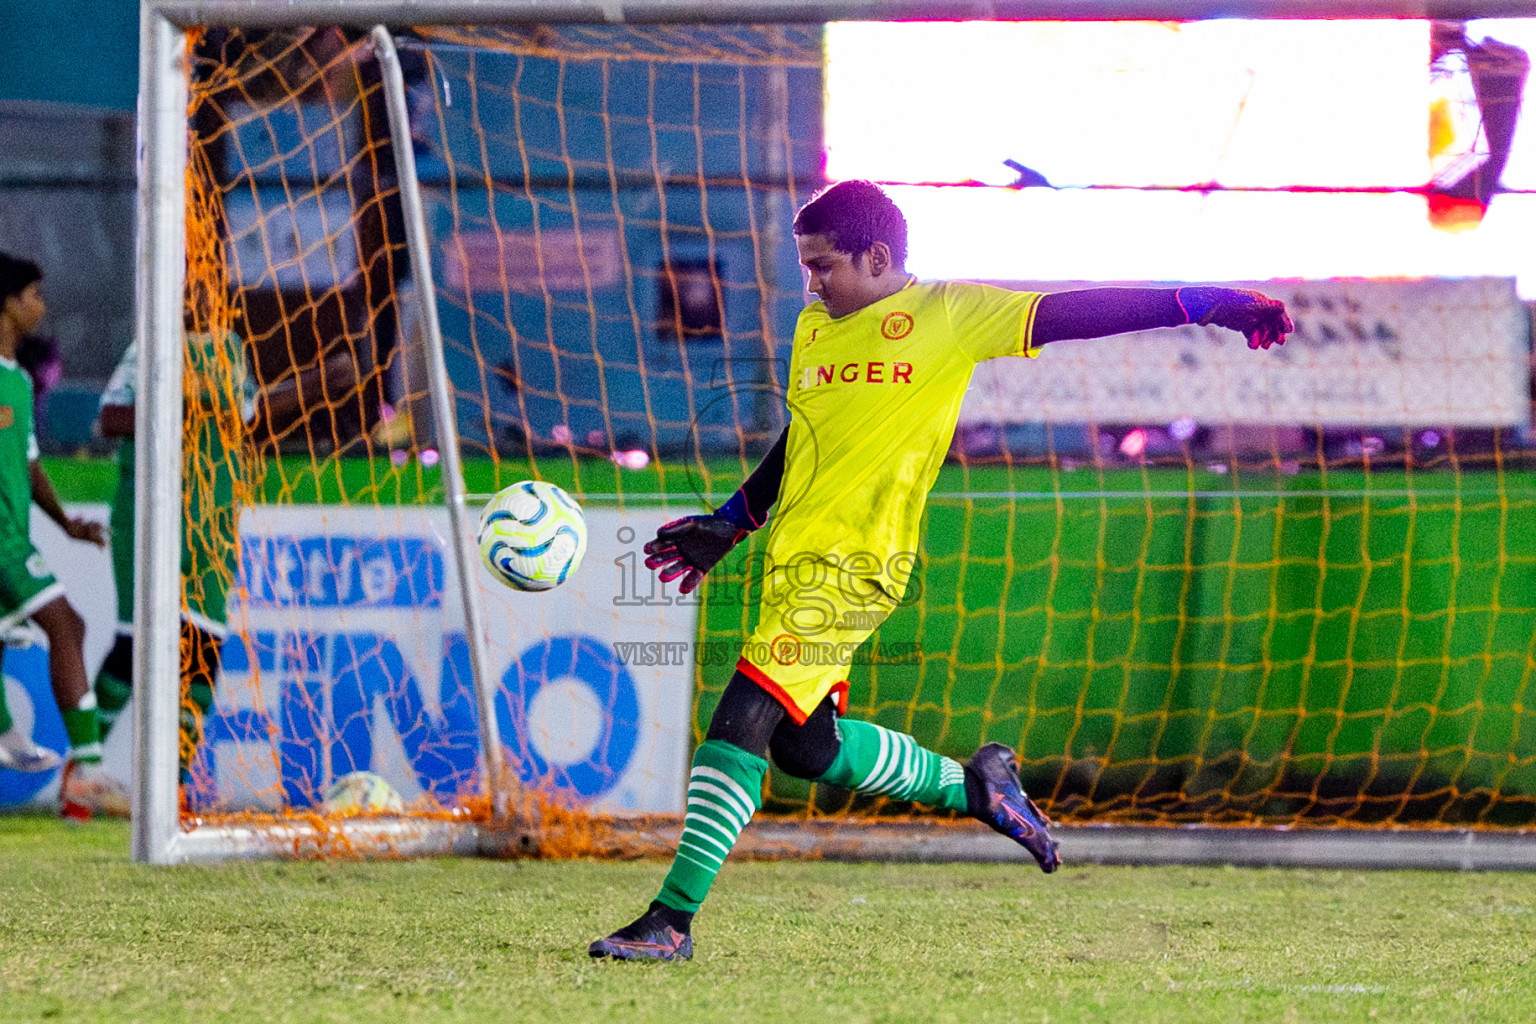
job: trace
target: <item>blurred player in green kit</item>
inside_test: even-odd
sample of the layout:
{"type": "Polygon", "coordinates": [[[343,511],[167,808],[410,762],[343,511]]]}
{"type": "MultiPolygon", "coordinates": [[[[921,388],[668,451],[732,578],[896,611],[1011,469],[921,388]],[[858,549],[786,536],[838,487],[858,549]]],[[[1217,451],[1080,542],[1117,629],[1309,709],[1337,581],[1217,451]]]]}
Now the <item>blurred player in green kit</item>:
{"type": "MultiPolygon", "coordinates": [[[[235,331],[211,326],[232,317],[215,315],[215,302],[204,284],[193,283],[185,318],[185,387],[186,414],[183,486],[181,569],[183,600],[181,612],[181,761],[183,781],[189,781],[190,766],[202,736],[204,719],[211,708],[223,641],[228,633],[228,595],[239,573],[238,519],[249,482],[251,427],[259,412],[282,419],[302,409],[306,394],[321,402],[322,370],[319,364],[260,393],[246,366],[243,341],[235,331]]],[[[111,502],[111,549],[117,593],[118,623],[115,642],[94,682],[104,736],[116,723],[132,694],[134,573],[136,346],[129,345],[100,400],[99,430],[103,436],[121,439],[118,455],[118,483],[111,502]]],[[[351,389],[355,381],[350,355],[328,361],[325,391],[351,389]]]]}
{"type": "MultiPolygon", "coordinates": [[[[130,812],[127,790],[102,771],[100,723],[96,699],[86,673],[83,651],[85,625],[30,538],[30,506],[34,503],[71,538],[100,546],[106,543],[101,524],[67,515],[39,461],[34,425],[32,382],[16,361],[18,345],[42,322],[47,310],[39,289],[42,273],[34,262],[0,254],[0,635],[29,618],[48,638],[50,682],[65,725],[69,748],[60,785],[60,811],[67,819],[84,820],[96,813],[125,816],[130,812]]],[[[0,767],[23,772],[47,772],[59,766],[59,756],[39,746],[13,720],[0,687],[0,767]]]]}

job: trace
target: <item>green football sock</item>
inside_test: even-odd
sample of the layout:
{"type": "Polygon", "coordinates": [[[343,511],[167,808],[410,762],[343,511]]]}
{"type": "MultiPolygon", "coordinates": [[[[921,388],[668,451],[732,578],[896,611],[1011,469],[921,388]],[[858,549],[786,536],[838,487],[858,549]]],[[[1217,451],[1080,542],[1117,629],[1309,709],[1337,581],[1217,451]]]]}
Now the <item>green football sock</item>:
{"type": "Polygon", "coordinates": [[[193,682],[188,685],[188,697],[197,708],[202,717],[206,717],[213,705],[213,693],[212,686],[204,682],[193,682]]]}
{"type": "Polygon", "coordinates": [[[102,755],[100,723],[95,693],[88,689],[76,709],[60,708],[70,748],[69,759],[79,763],[100,763],[102,755]]]}
{"type": "Polygon", "coordinates": [[[0,680],[0,735],[8,732],[14,726],[14,721],[10,713],[6,702],[4,690],[3,680],[0,680]]]}
{"type": "Polygon", "coordinates": [[[912,737],[866,722],[840,719],[837,724],[841,742],[839,753],[830,768],[817,780],[864,793],[880,795],[940,808],[967,811],[964,769],[957,761],[920,747],[912,737]]]}
{"type": "Polygon", "coordinates": [[[724,741],[706,740],[696,751],[690,776],[684,826],[675,858],[656,900],[666,906],[689,913],[697,912],[739,834],[761,805],[761,786],[768,767],[767,761],[724,741]]]}

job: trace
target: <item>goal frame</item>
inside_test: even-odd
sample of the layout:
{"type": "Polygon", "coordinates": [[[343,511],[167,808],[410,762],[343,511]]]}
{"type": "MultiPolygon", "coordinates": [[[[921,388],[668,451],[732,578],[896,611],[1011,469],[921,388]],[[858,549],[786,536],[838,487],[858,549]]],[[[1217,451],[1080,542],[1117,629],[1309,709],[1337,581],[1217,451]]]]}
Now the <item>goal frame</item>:
{"type": "MultiPolygon", "coordinates": [[[[309,854],[324,848],[323,839],[295,823],[268,830],[247,826],[202,826],[183,832],[178,807],[180,517],[153,514],[180,505],[183,353],[179,343],[186,272],[185,185],[189,146],[186,30],[199,26],[277,28],[324,24],[368,29],[382,66],[392,134],[408,140],[404,89],[387,24],[528,23],[802,23],[841,20],[1134,20],[1189,21],[1217,18],[1356,18],[1465,20],[1531,14],[1528,0],[283,0],[141,0],[135,318],[138,365],[135,619],[136,626],[132,857],[151,864],[309,854]]],[[[485,623],[472,580],[474,556],[412,146],[394,145],[412,270],[428,349],[429,388],[441,440],[443,474],[464,606],[493,821],[490,827],[446,822],[346,825],[366,849],[374,841],[401,855],[504,853],[527,845],[528,833],[510,816],[509,777],[496,732],[492,684],[485,672],[485,623]]],[[[1536,869],[1536,844],[1530,838],[1444,830],[1340,837],[1321,831],[1201,828],[1175,829],[1124,826],[1065,829],[1064,845],[1074,861],[1106,863],[1223,863],[1536,869]]],[[[874,833],[816,848],[829,859],[1007,860],[1019,852],[1009,844],[988,843],[986,835],[895,836],[884,842],[874,833]]],[[[782,853],[806,842],[770,823],[745,835],[746,845],[782,853]]]]}

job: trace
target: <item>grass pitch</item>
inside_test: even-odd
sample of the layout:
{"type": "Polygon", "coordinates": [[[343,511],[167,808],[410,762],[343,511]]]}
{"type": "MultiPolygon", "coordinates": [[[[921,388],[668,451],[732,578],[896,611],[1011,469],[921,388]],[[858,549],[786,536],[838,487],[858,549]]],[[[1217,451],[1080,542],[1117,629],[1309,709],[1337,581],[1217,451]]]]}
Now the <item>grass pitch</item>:
{"type": "Polygon", "coordinates": [[[263,863],[160,870],[129,862],[127,829],[118,822],[70,828],[42,816],[0,815],[0,1021],[423,1021],[806,1022],[883,1021],[1163,1022],[1536,1021],[1536,875],[1069,866],[1049,877],[1021,867],[731,863],[696,926],[697,959],[683,965],[594,963],[584,946],[642,910],[665,871],[664,863],[429,861],[397,863],[263,863]]]}

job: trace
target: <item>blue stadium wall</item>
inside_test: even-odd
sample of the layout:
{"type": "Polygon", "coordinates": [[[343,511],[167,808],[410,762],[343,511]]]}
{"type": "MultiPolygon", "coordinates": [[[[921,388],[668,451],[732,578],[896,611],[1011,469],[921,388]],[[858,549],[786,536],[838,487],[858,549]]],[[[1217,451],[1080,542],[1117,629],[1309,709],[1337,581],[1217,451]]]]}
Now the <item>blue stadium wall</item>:
{"type": "Polygon", "coordinates": [[[439,94],[453,97],[442,109],[441,149],[425,144],[417,156],[430,203],[440,310],[451,376],[459,390],[459,428],[467,448],[540,446],[562,425],[579,447],[681,451],[696,441],[707,450],[735,451],[743,435],[777,431],[783,414],[777,387],[787,374],[790,338],[804,295],[788,217],[822,181],[822,79],[821,69],[570,60],[438,51],[439,94]],[[542,289],[454,288],[449,266],[458,231],[568,239],[578,228],[584,237],[616,238],[623,269],[577,281],[545,278],[542,289]],[[707,268],[720,285],[721,330],[679,339],[661,302],[664,266],[707,268]],[[773,74],[784,75],[788,103],[782,112],[769,109],[773,74]],[[506,370],[482,388],[482,367],[506,370]]]}

